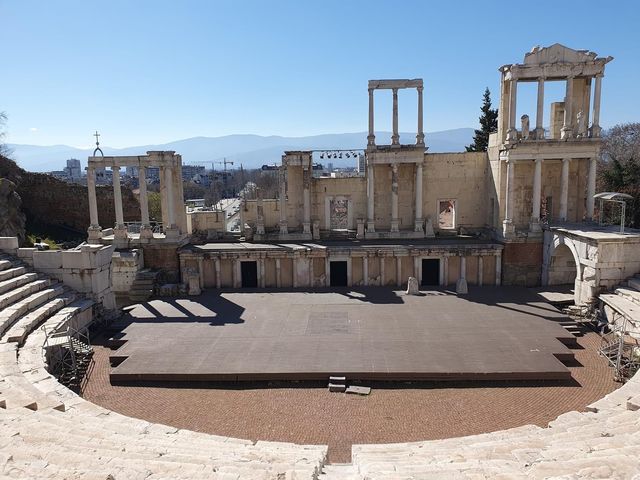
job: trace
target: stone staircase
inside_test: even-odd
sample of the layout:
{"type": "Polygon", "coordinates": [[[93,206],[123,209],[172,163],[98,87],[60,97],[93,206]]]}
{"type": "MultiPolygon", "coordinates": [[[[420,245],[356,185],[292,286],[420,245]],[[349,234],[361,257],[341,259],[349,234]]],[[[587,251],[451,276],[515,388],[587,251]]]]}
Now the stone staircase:
{"type": "Polygon", "coordinates": [[[13,257],[0,254],[0,464],[0,478],[130,479],[191,478],[236,479],[317,479],[326,457],[327,447],[243,440],[193,432],[126,417],[88,402],[64,386],[48,371],[47,352],[60,339],[78,353],[89,353],[90,347],[80,340],[65,335],[69,326],[93,304],[92,300],[78,299],[76,293],[53,280],[36,273],[13,257]]]}
{"type": "Polygon", "coordinates": [[[147,269],[138,271],[133,282],[129,295],[129,300],[133,302],[143,302],[148,300],[154,293],[154,288],[158,272],[147,269]]]}

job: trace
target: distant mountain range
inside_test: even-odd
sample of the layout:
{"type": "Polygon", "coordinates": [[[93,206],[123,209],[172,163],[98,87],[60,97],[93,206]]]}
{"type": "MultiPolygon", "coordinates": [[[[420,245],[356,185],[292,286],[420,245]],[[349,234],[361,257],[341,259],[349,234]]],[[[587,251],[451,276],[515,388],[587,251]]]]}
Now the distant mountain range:
{"type": "MultiPolygon", "coordinates": [[[[182,155],[183,163],[204,165],[210,168],[213,161],[219,161],[225,158],[234,162],[234,167],[238,168],[242,164],[244,168],[257,168],[265,164],[280,163],[284,150],[337,149],[360,149],[366,146],[367,132],[354,133],[330,134],[301,137],[266,136],[254,135],[231,135],[219,137],[195,137],[158,145],[149,145],[120,148],[101,147],[105,155],[141,155],[150,150],[173,150],[182,155]]],[[[93,149],[80,149],[64,145],[42,146],[18,144],[8,144],[12,157],[24,169],[35,172],[62,170],[66,165],[66,159],[77,157],[85,167],[88,156],[92,154],[93,149]]],[[[471,143],[474,130],[469,127],[450,130],[426,133],[426,143],[430,152],[451,152],[464,151],[464,146],[471,143]]],[[[391,132],[376,132],[376,141],[380,144],[390,143],[391,132]]],[[[401,133],[401,143],[415,143],[415,133],[401,133]]],[[[345,159],[339,160],[333,160],[334,166],[342,166],[352,163],[345,159]]],[[[215,164],[215,169],[222,169],[221,165],[215,164]]]]}

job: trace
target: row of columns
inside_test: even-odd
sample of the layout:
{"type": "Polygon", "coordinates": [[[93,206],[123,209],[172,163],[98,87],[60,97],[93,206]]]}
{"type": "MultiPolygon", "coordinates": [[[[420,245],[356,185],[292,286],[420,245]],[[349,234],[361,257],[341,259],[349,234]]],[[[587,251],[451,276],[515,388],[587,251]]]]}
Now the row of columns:
{"type": "MultiPolygon", "coordinates": [[[[96,188],[96,168],[92,166],[87,166],[87,182],[90,220],[89,235],[89,240],[99,240],[101,236],[101,227],[99,223],[96,188]]],[[[128,234],[124,221],[120,170],[120,166],[112,166],[112,175],[115,215],[114,238],[127,238],[128,234]]],[[[139,196],[141,216],[140,238],[153,238],[153,232],[150,224],[148,198],[146,179],[146,166],[138,166],[139,186],[139,196]]],[[[165,225],[165,231],[176,230],[176,221],[175,208],[173,200],[173,169],[165,167],[160,167],[160,173],[165,184],[167,201],[162,204],[167,210],[168,225],[165,225]]]]}
{"type": "MultiPolygon", "coordinates": [[[[505,219],[503,223],[503,234],[507,236],[513,233],[515,173],[515,160],[506,160],[507,169],[505,211],[505,219]]],[[[542,170],[543,158],[535,158],[534,165],[532,208],[530,227],[530,231],[540,231],[540,211],[542,187],[542,170]]],[[[559,214],[559,221],[563,222],[567,221],[568,211],[569,173],[571,158],[563,158],[562,165],[560,183],[561,188],[559,214]]],[[[586,218],[592,221],[594,213],[594,198],[596,187],[596,174],[597,162],[595,157],[589,159],[589,166],[587,186],[586,211],[586,218]]]]}
{"type": "MultiPolygon", "coordinates": [[[[353,258],[362,258],[363,286],[370,286],[369,269],[370,256],[363,257],[351,257],[347,259],[348,270],[347,274],[349,287],[352,285],[351,264],[353,258]]],[[[232,282],[233,288],[239,288],[241,284],[241,259],[234,259],[232,267],[232,282]]],[[[257,258],[258,288],[265,288],[266,282],[266,273],[265,258],[257,258]]],[[[449,256],[445,256],[440,259],[440,265],[442,285],[448,285],[449,267],[449,256]]],[[[476,256],[478,264],[476,282],[478,286],[484,286],[484,255],[476,256]]],[[[395,270],[396,286],[400,287],[403,283],[402,270],[402,256],[395,256],[395,270]]],[[[496,252],[495,259],[495,286],[501,286],[501,252],[496,252]]],[[[466,256],[460,255],[459,271],[458,284],[467,282],[466,269],[466,256]]],[[[221,276],[221,258],[214,258],[214,267],[216,279],[216,288],[220,289],[222,285],[221,276]]],[[[282,288],[281,258],[275,258],[275,271],[276,288],[282,288]]],[[[377,285],[385,285],[385,256],[378,256],[380,280],[377,285]]],[[[414,257],[413,276],[420,279],[422,270],[421,257],[414,257]]],[[[325,286],[330,287],[330,268],[331,257],[325,257],[325,286]]],[[[309,257],[309,286],[315,287],[315,277],[313,263],[313,257],[309,257]]],[[[292,284],[293,288],[299,287],[295,264],[292,268],[292,284]]],[[[204,286],[204,271],[201,260],[199,260],[200,280],[204,286]]]]}
{"type": "MultiPolygon", "coordinates": [[[[574,124],[573,100],[573,88],[574,76],[569,76],[566,80],[565,105],[564,119],[562,130],[562,139],[567,139],[572,137],[574,124]]],[[[507,137],[508,141],[513,142],[517,141],[516,117],[517,95],[517,79],[510,80],[509,103],[509,124],[507,132],[507,137]]],[[[544,89],[545,77],[538,77],[537,84],[537,102],[536,119],[535,138],[539,140],[544,139],[544,129],[543,125],[544,117],[544,89]]],[[[601,87],[603,74],[597,74],[595,78],[592,125],[590,134],[594,137],[599,137],[602,129],[599,125],[601,98],[601,87]]]]}
{"type": "MultiPolygon", "coordinates": [[[[391,145],[400,145],[399,139],[398,120],[398,88],[392,88],[393,103],[392,112],[392,128],[391,145]]],[[[423,86],[416,87],[418,96],[418,123],[417,127],[418,131],[416,137],[416,145],[424,145],[423,116],[423,86]]],[[[368,142],[368,146],[375,146],[374,108],[374,88],[369,88],[369,130],[367,138],[368,142]]]]}
{"type": "MultiPolygon", "coordinates": [[[[423,225],[424,221],[423,216],[423,164],[420,162],[416,164],[415,183],[415,214],[414,231],[419,232],[424,232],[423,225]]],[[[374,164],[369,163],[367,170],[367,231],[372,233],[375,232],[375,183],[374,164]]],[[[399,189],[398,164],[390,164],[391,172],[391,232],[399,232],[399,214],[398,193],[399,189]]]]}

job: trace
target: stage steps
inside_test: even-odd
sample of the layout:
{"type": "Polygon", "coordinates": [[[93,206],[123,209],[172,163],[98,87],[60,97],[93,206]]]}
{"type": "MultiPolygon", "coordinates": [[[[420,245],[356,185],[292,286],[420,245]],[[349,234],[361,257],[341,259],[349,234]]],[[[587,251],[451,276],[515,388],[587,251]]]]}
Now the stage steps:
{"type": "Polygon", "coordinates": [[[134,302],[143,302],[148,300],[154,293],[155,283],[159,272],[146,269],[138,271],[137,273],[129,293],[129,299],[134,302]]]}

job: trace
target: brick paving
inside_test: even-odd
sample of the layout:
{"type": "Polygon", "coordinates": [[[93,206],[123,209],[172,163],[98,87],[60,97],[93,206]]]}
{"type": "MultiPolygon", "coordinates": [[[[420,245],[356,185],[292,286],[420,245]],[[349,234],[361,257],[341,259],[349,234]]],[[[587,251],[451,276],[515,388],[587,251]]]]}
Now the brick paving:
{"type": "Polygon", "coordinates": [[[574,351],[580,366],[570,367],[575,382],[550,384],[514,383],[474,384],[425,383],[419,384],[375,385],[369,397],[329,393],[324,387],[304,385],[295,386],[244,384],[240,387],[231,386],[191,385],[179,388],[169,388],[158,386],[112,386],[109,381],[109,349],[96,345],[95,364],[83,393],[86,399],[111,410],[130,416],[183,428],[220,435],[251,439],[329,445],[329,461],[335,463],[350,462],[351,444],[402,442],[436,439],[482,433],[529,424],[543,426],[563,412],[579,410],[618,387],[612,379],[612,371],[597,354],[600,336],[590,331],[578,340],[582,348],[574,351]]]}

